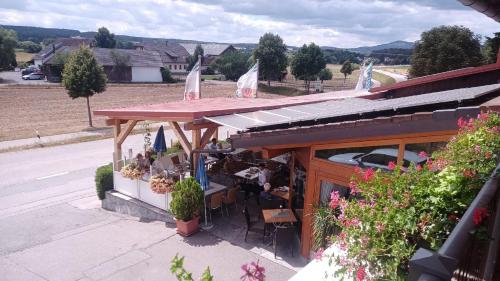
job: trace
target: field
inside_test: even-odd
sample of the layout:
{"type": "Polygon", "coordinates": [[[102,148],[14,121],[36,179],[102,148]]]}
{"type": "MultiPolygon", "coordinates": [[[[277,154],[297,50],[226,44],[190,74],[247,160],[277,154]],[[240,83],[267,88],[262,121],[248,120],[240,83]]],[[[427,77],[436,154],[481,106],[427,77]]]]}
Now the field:
{"type": "MultiPolygon", "coordinates": [[[[344,79],[344,75],[340,72],[342,65],[331,64],[326,65],[332,72],[333,76],[332,80],[327,80],[323,81],[323,87],[325,92],[334,91],[354,89],[358,80],[359,76],[359,69],[353,71],[351,75],[348,75],[346,79],[344,79]]],[[[272,82],[272,85],[277,86],[293,88],[304,90],[304,80],[296,80],[292,74],[289,67],[287,76],[282,83],[272,82]]],[[[313,84],[311,84],[311,91],[314,90],[313,84]]]]}
{"type": "Polygon", "coordinates": [[[372,71],[372,79],[380,82],[381,86],[383,86],[396,83],[396,80],[392,77],[389,76],[382,73],[376,72],[377,71],[372,71]]]}
{"type": "Polygon", "coordinates": [[[19,65],[24,62],[31,60],[34,54],[28,53],[21,50],[16,50],[15,52],[16,56],[16,60],[18,64],[19,65]]]}
{"type": "MultiPolygon", "coordinates": [[[[71,99],[63,88],[55,85],[47,86],[9,86],[0,87],[0,141],[33,137],[35,136],[35,130],[39,131],[42,136],[81,131],[88,128],[88,123],[85,99],[71,99]]],[[[134,105],[158,103],[181,100],[184,88],[184,84],[168,85],[124,85],[109,85],[106,92],[94,96],[90,100],[92,110],[98,109],[124,107],[134,105]]],[[[234,83],[222,83],[202,83],[202,93],[204,97],[216,97],[233,96],[235,89],[234,83]]],[[[100,128],[105,127],[104,117],[94,116],[94,126],[100,128]]],[[[274,98],[278,96],[261,92],[259,97],[268,98],[274,98]]]]}
{"type": "Polygon", "coordinates": [[[408,75],[408,73],[410,66],[408,65],[401,65],[397,66],[393,66],[375,67],[385,71],[391,72],[402,75],[408,75]]]}

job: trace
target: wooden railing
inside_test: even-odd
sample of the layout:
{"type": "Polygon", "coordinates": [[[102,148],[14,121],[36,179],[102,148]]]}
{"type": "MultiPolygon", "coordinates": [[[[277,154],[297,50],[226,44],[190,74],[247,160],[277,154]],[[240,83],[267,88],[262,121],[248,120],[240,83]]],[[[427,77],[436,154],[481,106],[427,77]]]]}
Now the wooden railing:
{"type": "Polygon", "coordinates": [[[482,280],[489,281],[500,276],[493,277],[499,272],[495,272],[496,268],[500,266],[497,262],[500,258],[498,255],[499,251],[500,229],[500,163],[493,172],[490,179],[484,185],[448,238],[439,250],[434,252],[420,247],[410,261],[410,280],[415,281],[460,280],[468,281],[477,280],[482,280]],[[474,237],[472,233],[476,228],[473,220],[474,212],[477,208],[487,208],[492,211],[489,217],[488,231],[487,232],[489,239],[485,240],[481,240],[474,237]]]}

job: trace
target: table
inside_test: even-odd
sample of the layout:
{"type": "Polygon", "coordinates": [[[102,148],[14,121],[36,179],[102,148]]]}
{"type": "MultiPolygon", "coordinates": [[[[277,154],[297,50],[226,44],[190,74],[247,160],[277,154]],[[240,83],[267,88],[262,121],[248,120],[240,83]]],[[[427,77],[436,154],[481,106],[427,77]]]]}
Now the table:
{"type": "Polygon", "coordinates": [[[270,160],[281,163],[286,165],[287,164],[290,157],[289,153],[285,153],[281,155],[279,155],[277,156],[270,159],[270,160]]]}
{"type": "Polygon", "coordinates": [[[209,196],[215,193],[227,190],[228,188],[228,187],[223,185],[212,182],[210,182],[209,185],[209,189],[205,190],[204,193],[205,197],[208,196],[209,196]]]}
{"type": "Polygon", "coordinates": [[[280,198],[287,201],[290,201],[290,195],[289,191],[282,191],[278,190],[275,190],[271,191],[271,194],[280,198]]]}
{"type": "Polygon", "coordinates": [[[272,223],[293,223],[297,222],[297,220],[291,209],[264,209],[262,211],[265,223],[267,224],[272,223]]]}
{"type": "Polygon", "coordinates": [[[252,169],[257,169],[259,168],[251,167],[244,170],[238,172],[233,175],[240,177],[244,179],[250,180],[254,180],[258,178],[259,174],[258,172],[253,174],[250,174],[250,176],[246,176],[250,171],[252,169]]]}

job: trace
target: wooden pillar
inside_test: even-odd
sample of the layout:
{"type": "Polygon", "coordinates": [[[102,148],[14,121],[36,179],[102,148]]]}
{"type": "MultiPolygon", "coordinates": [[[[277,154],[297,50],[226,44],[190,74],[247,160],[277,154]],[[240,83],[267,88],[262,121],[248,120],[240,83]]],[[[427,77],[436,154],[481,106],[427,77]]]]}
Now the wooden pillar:
{"type": "Polygon", "coordinates": [[[289,154],[291,154],[290,164],[289,183],[289,201],[288,208],[291,209],[292,207],[293,196],[295,192],[293,187],[295,175],[295,151],[293,151],[289,154]]]}
{"type": "MultiPolygon", "coordinates": [[[[304,205],[302,225],[301,238],[301,255],[306,258],[310,258],[310,252],[312,245],[312,221],[313,207],[315,195],[316,175],[317,169],[311,163],[313,162],[309,160],[309,164],[307,168],[306,181],[305,193],[304,198],[304,205]]],[[[310,149],[308,158],[311,159],[312,149],[310,149]]]]}
{"type": "MultiPolygon", "coordinates": [[[[200,148],[201,142],[201,129],[193,129],[192,132],[192,149],[194,150],[200,148]]],[[[192,169],[196,175],[196,169],[198,162],[199,157],[199,153],[193,153],[193,169],[192,169]]]]}
{"type": "Polygon", "coordinates": [[[214,138],[218,140],[219,139],[218,136],[218,126],[213,133],[212,138],[214,138]]]}
{"type": "Polygon", "coordinates": [[[121,158],[122,154],[121,144],[119,141],[119,136],[121,132],[121,121],[119,120],[114,120],[113,133],[114,131],[114,153],[113,155],[114,167],[116,171],[120,171],[122,165],[121,161],[122,157],[121,158]]]}

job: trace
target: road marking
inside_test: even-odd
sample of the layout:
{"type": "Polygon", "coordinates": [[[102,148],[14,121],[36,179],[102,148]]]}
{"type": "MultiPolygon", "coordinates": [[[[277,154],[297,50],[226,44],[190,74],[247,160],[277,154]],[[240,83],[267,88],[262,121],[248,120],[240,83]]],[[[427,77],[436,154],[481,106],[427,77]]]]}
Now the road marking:
{"type": "Polygon", "coordinates": [[[68,174],[70,172],[60,172],[62,173],[58,173],[47,176],[36,178],[36,180],[41,180],[50,178],[64,175],[68,174]]]}

